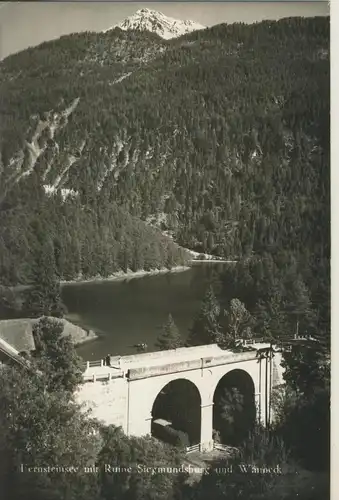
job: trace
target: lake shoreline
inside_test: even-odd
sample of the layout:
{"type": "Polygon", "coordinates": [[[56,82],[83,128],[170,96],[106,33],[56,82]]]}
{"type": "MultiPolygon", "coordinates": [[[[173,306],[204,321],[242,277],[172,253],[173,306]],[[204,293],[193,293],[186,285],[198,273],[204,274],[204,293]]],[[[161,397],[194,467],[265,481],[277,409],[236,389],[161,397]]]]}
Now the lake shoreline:
{"type": "Polygon", "coordinates": [[[82,278],[71,280],[60,280],[60,287],[65,286],[90,283],[93,284],[106,282],[127,281],[148,276],[155,276],[160,274],[173,273],[183,272],[189,270],[192,266],[186,266],[176,266],[170,269],[166,268],[157,269],[148,271],[143,270],[133,271],[130,270],[126,272],[120,271],[109,276],[108,277],[96,276],[88,278],[82,278]]]}
{"type": "Polygon", "coordinates": [[[189,262],[194,263],[208,263],[219,264],[232,263],[236,263],[239,261],[233,260],[225,260],[207,259],[193,259],[193,260],[189,262]]]}
{"type": "Polygon", "coordinates": [[[78,281],[73,284],[65,284],[61,289],[61,297],[68,310],[67,319],[87,330],[94,330],[98,337],[95,342],[86,343],[77,347],[78,354],[85,360],[93,360],[102,359],[109,353],[116,355],[128,355],[135,353],[135,346],[142,343],[147,344],[149,352],[153,349],[161,332],[162,327],[168,320],[168,315],[171,314],[183,338],[186,339],[192,326],[192,322],[199,312],[208,285],[215,276],[215,271],[222,272],[225,267],[233,264],[213,262],[193,262],[190,267],[184,266],[145,273],[146,272],[130,273],[129,277],[122,273],[110,279],[98,277],[82,283],[78,281]]]}
{"type": "MultiPolygon", "coordinates": [[[[104,336],[103,334],[96,331],[92,329],[91,332],[90,336],[73,344],[74,349],[77,351],[85,346],[95,344],[103,338],[104,336]]],[[[70,320],[66,314],[65,318],[68,322],[72,323],[71,318],[70,320]]],[[[73,323],[74,324],[79,327],[82,328],[78,323],[73,323]]],[[[81,357],[83,357],[81,354],[77,354],[81,357]]],[[[84,361],[87,361],[84,357],[84,361]]]]}
{"type": "MultiPolygon", "coordinates": [[[[86,337],[82,338],[83,339],[76,341],[78,342],[73,342],[74,348],[76,348],[88,343],[91,342],[95,341],[99,339],[99,334],[97,333],[93,330],[89,330],[86,337]]],[[[67,314],[65,318],[69,323],[70,323],[82,329],[85,329],[81,327],[81,326],[71,322],[67,317],[67,314]]]]}
{"type": "MultiPolygon", "coordinates": [[[[184,248],[187,252],[191,255],[192,259],[188,261],[187,265],[175,266],[170,269],[163,267],[163,268],[147,271],[143,270],[133,271],[129,270],[126,272],[122,271],[118,271],[107,277],[104,277],[99,275],[87,278],[80,277],[72,280],[59,280],[60,287],[64,286],[80,284],[109,282],[129,280],[148,276],[169,273],[174,273],[186,271],[190,269],[194,263],[221,263],[219,264],[228,263],[236,263],[238,260],[228,260],[213,255],[200,253],[184,248]]],[[[30,284],[18,284],[13,286],[8,287],[12,293],[21,293],[28,290],[33,286],[30,284]]]]}

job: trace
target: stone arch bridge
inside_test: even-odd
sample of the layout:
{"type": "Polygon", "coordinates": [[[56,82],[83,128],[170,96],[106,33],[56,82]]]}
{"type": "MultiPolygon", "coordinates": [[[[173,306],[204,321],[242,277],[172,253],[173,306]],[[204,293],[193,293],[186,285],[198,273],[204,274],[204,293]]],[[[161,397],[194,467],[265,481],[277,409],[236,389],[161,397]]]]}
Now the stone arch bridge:
{"type": "Polygon", "coordinates": [[[202,346],[119,357],[111,357],[110,366],[105,366],[103,361],[87,362],[83,383],[78,389],[77,400],[92,409],[92,415],[108,425],[113,424],[122,428],[127,435],[143,436],[151,433],[155,401],[163,393],[165,388],[177,381],[193,387],[197,395],[194,412],[199,418],[199,444],[201,450],[206,451],[213,449],[213,408],[218,385],[230,376],[236,381],[245,381],[252,401],[257,420],[267,426],[272,419],[271,402],[272,388],[283,383],[280,352],[271,357],[259,356],[260,350],[265,350],[269,344],[253,344],[252,350],[238,353],[222,350],[215,344],[202,346]]]}

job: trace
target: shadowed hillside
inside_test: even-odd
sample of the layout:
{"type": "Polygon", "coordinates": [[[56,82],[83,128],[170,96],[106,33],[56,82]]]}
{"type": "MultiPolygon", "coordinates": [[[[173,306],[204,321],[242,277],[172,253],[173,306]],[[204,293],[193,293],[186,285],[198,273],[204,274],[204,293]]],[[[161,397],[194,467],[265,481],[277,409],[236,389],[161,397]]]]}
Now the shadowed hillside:
{"type": "Polygon", "coordinates": [[[284,249],[316,262],[329,258],[329,21],[325,18],[304,19],[292,18],[252,25],[220,25],[168,41],[150,33],[116,30],[100,34],[86,33],[67,36],[7,58],[0,64],[1,102],[1,275],[7,284],[29,281],[36,252],[46,238],[52,243],[57,274],[63,278],[110,273],[120,269],[146,269],[183,263],[185,256],[171,241],[149,226],[154,225],[171,235],[181,246],[230,258],[234,258],[284,249]]]}

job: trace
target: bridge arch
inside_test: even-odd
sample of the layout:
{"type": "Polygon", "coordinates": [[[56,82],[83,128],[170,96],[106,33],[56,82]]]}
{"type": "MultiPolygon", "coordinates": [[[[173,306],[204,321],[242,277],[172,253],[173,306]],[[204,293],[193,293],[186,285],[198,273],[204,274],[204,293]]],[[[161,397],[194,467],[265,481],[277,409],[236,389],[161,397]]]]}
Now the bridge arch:
{"type": "Polygon", "coordinates": [[[186,433],[189,445],[199,444],[201,433],[201,406],[202,402],[200,390],[194,382],[186,378],[180,377],[167,382],[161,389],[156,396],[153,402],[151,413],[152,419],[151,432],[155,437],[159,437],[159,426],[158,422],[168,422],[171,428],[186,433]]]}
{"type": "Polygon", "coordinates": [[[213,422],[214,438],[225,444],[236,445],[244,439],[253,428],[256,420],[255,383],[251,375],[247,370],[238,368],[227,371],[224,375],[220,377],[214,389],[213,396],[213,422]]]}
{"type": "MultiPolygon", "coordinates": [[[[164,417],[168,421],[173,420],[172,416],[160,411],[159,395],[168,387],[182,389],[185,395],[180,399],[185,402],[194,401],[189,405],[194,411],[196,416],[200,418],[200,448],[205,451],[213,449],[212,429],[219,426],[216,423],[220,409],[219,402],[222,388],[238,388],[244,398],[251,417],[252,424],[255,420],[257,406],[257,418],[264,426],[270,422],[270,388],[274,386],[276,378],[275,368],[270,362],[262,362],[255,351],[251,352],[232,353],[221,349],[214,345],[178,349],[174,352],[151,353],[123,358],[107,367],[101,363],[91,366],[88,362],[84,382],[79,391],[79,401],[90,403],[94,414],[99,420],[122,427],[127,435],[141,436],[150,435],[153,419],[164,417]]],[[[163,397],[164,409],[166,401],[163,397]]]]}

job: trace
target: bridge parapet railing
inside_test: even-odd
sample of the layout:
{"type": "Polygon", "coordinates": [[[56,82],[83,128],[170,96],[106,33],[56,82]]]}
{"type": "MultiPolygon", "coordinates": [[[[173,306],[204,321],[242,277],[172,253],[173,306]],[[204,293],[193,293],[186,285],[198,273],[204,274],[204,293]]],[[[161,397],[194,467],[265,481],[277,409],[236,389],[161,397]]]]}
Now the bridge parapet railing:
{"type": "Polygon", "coordinates": [[[259,343],[264,343],[265,339],[263,338],[253,338],[249,339],[241,339],[241,343],[245,346],[247,345],[251,345],[259,343]]]}
{"type": "MultiPolygon", "coordinates": [[[[227,445],[217,442],[213,441],[213,450],[226,451],[230,451],[231,447],[227,445]]],[[[193,445],[186,447],[186,452],[189,453],[200,451],[201,447],[201,445],[200,444],[196,444],[194,445],[193,445]]]]}
{"type": "Polygon", "coordinates": [[[215,442],[213,444],[213,449],[223,451],[227,451],[229,448],[230,447],[221,443],[215,442]]]}
{"type": "Polygon", "coordinates": [[[123,377],[123,372],[116,373],[112,372],[106,372],[108,373],[94,374],[84,374],[83,377],[83,382],[90,382],[105,381],[110,381],[110,380],[123,377]]]}
{"type": "Polygon", "coordinates": [[[200,444],[197,444],[193,445],[186,447],[186,452],[189,453],[196,451],[200,451],[200,444]]]}
{"type": "Polygon", "coordinates": [[[222,452],[229,457],[234,457],[238,455],[239,451],[236,447],[231,446],[217,442],[214,442],[213,445],[213,450],[220,451],[222,452]]]}
{"type": "Polygon", "coordinates": [[[103,367],[104,365],[104,360],[103,359],[99,360],[87,361],[84,365],[86,369],[93,367],[103,367]]]}

